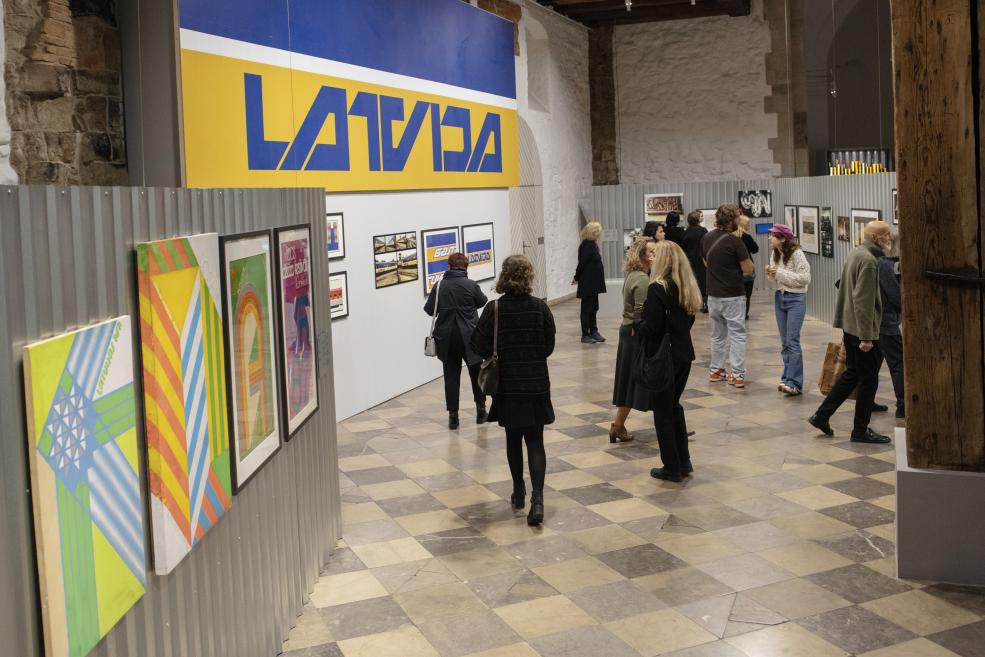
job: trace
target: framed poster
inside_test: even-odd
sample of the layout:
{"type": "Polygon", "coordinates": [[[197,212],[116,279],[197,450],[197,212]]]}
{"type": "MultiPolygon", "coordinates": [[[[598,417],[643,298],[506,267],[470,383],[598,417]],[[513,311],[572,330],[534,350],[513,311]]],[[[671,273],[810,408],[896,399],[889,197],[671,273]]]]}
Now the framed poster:
{"type": "Polygon", "coordinates": [[[143,595],[147,584],[145,537],[137,434],[130,316],[125,316],[30,344],[22,349],[30,468],[45,653],[51,657],[71,657],[88,654],[143,595]]]}
{"type": "Polygon", "coordinates": [[[820,234],[820,248],[822,257],[830,258],[834,258],[834,231],[832,223],[832,211],[831,207],[822,207],[820,213],[820,222],[819,226],[820,234]]]}
{"type": "Polygon", "coordinates": [[[494,223],[489,223],[463,226],[461,230],[462,244],[469,263],[469,277],[478,282],[493,279],[496,275],[494,245],[494,223]]]}
{"type": "Polygon", "coordinates": [[[307,224],[276,229],[275,233],[278,277],[278,301],[280,337],[280,350],[281,402],[285,418],[285,440],[289,440],[318,409],[318,380],[315,338],[316,334],[313,282],[311,261],[312,255],[311,231],[307,224]]]}
{"type": "Polygon", "coordinates": [[[892,222],[895,226],[899,224],[898,199],[898,191],[895,187],[892,191],[892,211],[893,213],[892,222]]]}
{"type": "Polygon", "coordinates": [[[798,230],[797,211],[797,206],[784,205],[784,224],[791,229],[795,236],[799,236],[798,230]]]}
{"type": "Polygon", "coordinates": [[[705,228],[710,231],[715,229],[715,225],[717,209],[704,209],[699,211],[702,215],[702,221],[701,225],[705,228]]]}
{"type": "Polygon", "coordinates": [[[425,269],[424,288],[426,296],[448,268],[447,258],[452,254],[459,251],[459,228],[454,227],[421,231],[421,244],[425,269]]]}
{"type": "Polygon", "coordinates": [[[805,253],[819,254],[820,250],[819,227],[819,210],[817,206],[798,206],[797,210],[798,218],[798,229],[800,244],[805,253]]]}
{"type": "Polygon", "coordinates": [[[738,191],[738,205],[750,218],[755,219],[772,217],[772,196],[770,190],[748,190],[748,191],[738,191]]]}
{"type": "Polygon", "coordinates": [[[326,235],[327,255],[329,260],[336,259],[340,259],[345,257],[345,241],[344,220],[343,213],[326,213],[326,235]]]}
{"type": "Polygon", "coordinates": [[[373,236],[375,287],[378,289],[418,280],[417,234],[412,232],[390,234],[373,236]]]}
{"type": "Polygon", "coordinates": [[[874,220],[881,220],[881,211],[873,209],[859,209],[853,208],[850,213],[851,217],[852,241],[853,246],[860,246],[864,240],[864,229],[865,225],[874,220]]]}
{"type": "Polygon", "coordinates": [[[348,304],[347,277],[347,273],[344,271],[330,275],[329,279],[330,315],[332,321],[347,317],[349,313],[348,304]]]}
{"type": "Polygon", "coordinates": [[[259,231],[221,238],[223,295],[226,314],[226,360],[232,451],[231,461],[234,487],[237,493],[281,446],[281,418],[277,391],[278,371],[276,352],[276,333],[272,279],[273,258],[270,231],[259,231]]]}
{"type": "Polygon", "coordinates": [[[677,212],[683,215],[683,193],[667,193],[665,194],[652,194],[644,195],[644,208],[645,220],[652,220],[663,221],[669,212],[677,212]]]}
{"type": "Polygon", "coordinates": [[[837,216],[837,223],[838,241],[850,241],[850,218],[846,216],[837,216]]]}
{"type": "Polygon", "coordinates": [[[232,504],[226,370],[223,364],[225,350],[219,237],[212,233],[138,244],[136,248],[141,334],[143,393],[154,566],[157,575],[167,575],[216,524],[232,504]]]}
{"type": "Polygon", "coordinates": [[[631,229],[623,229],[623,242],[624,250],[630,248],[635,240],[642,236],[642,228],[639,227],[631,229]]]}

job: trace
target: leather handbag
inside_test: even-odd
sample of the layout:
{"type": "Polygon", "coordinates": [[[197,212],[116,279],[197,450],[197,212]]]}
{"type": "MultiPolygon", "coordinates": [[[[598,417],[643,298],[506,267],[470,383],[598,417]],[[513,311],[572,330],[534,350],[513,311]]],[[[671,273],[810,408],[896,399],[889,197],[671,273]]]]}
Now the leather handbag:
{"type": "Polygon", "coordinates": [[[641,337],[634,370],[637,385],[652,392],[661,393],[674,389],[675,372],[670,335],[670,310],[668,309],[665,316],[666,318],[664,334],[656,351],[653,355],[647,356],[645,346],[645,340],[641,337]]]}
{"type": "Polygon", "coordinates": [[[497,393],[499,380],[497,343],[498,337],[498,299],[494,302],[494,321],[493,352],[491,356],[483,360],[480,366],[478,377],[479,388],[487,395],[493,395],[497,393]]]}
{"type": "Polygon", "coordinates": [[[436,321],[438,317],[438,304],[441,280],[439,280],[435,290],[435,304],[432,317],[432,321],[429,335],[425,339],[425,343],[424,352],[426,357],[437,357],[437,347],[436,340],[434,337],[434,332],[436,321]]]}

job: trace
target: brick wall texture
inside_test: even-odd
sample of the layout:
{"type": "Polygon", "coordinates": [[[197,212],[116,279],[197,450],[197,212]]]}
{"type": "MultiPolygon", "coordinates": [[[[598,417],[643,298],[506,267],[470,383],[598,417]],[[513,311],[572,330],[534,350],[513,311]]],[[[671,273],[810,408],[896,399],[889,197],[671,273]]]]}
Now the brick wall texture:
{"type": "Polygon", "coordinates": [[[122,99],[120,35],[116,25],[114,0],[4,0],[6,104],[11,131],[11,164],[24,184],[50,183],[59,184],[127,185],[122,99]]]}

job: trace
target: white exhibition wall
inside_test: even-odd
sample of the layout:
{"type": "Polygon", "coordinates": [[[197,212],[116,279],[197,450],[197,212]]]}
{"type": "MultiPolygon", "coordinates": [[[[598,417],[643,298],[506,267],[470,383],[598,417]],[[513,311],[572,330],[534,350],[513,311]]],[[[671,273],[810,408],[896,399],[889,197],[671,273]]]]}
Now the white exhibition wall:
{"type": "MultiPolygon", "coordinates": [[[[503,258],[510,254],[510,229],[508,189],[410,192],[384,192],[326,195],[326,211],[344,213],[345,257],[329,261],[330,273],[347,273],[349,316],[332,321],[333,361],[335,365],[337,417],[340,421],[440,377],[442,372],[439,360],[424,356],[423,344],[430,327],[430,319],[423,311],[425,300],[423,280],[424,259],[418,243],[419,280],[376,290],[373,251],[373,235],[414,231],[420,240],[420,230],[494,222],[494,254],[497,273],[503,258]]],[[[484,292],[492,299],[493,278],[480,284],[484,292]]],[[[321,303],[329,303],[326,289],[318,296],[321,303]]]]}

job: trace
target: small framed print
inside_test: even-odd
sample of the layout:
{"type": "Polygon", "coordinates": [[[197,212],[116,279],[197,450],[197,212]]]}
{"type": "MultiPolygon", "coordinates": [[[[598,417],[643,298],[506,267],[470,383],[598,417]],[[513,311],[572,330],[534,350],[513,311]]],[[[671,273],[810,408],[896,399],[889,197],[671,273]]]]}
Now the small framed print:
{"type": "MultiPolygon", "coordinates": [[[[413,232],[406,232],[373,236],[374,270],[376,289],[389,287],[413,281],[418,279],[417,234],[413,232]]],[[[347,310],[347,296],[345,304],[347,310]]]]}
{"type": "Polygon", "coordinates": [[[289,440],[318,409],[318,378],[315,335],[315,320],[313,280],[311,263],[312,253],[311,229],[307,224],[277,229],[275,233],[278,280],[278,298],[280,341],[278,352],[280,357],[281,400],[285,418],[285,440],[289,440]]]}
{"type": "Polygon", "coordinates": [[[784,224],[792,231],[794,235],[799,237],[799,232],[797,210],[797,206],[785,205],[784,208],[784,224]]]}
{"type": "Polygon", "coordinates": [[[820,250],[819,227],[819,208],[816,206],[798,206],[797,210],[798,220],[798,230],[800,246],[805,253],[819,254],[820,250]]]}
{"type": "Polygon", "coordinates": [[[448,267],[448,258],[451,254],[459,251],[460,237],[460,229],[456,227],[448,227],[421,231],[421,245],[425,270],[425,276],[423,280],[425,295],[429,294],[431,290],[443,276],[448,267]]]}
{"type": "Polygon", "coordinates": [[[225,323],[225,353],[232,456],[231,463],[234,489],[237,493],[281,447],[280,397],[277,393],[278,384],[277,331],[274,312],[273,257],[270,230],[222,237],[220,243],[225,323]]]}
{"type": "Polygon", "coordinates": [[[484,224],[466,225],[461,228],[463,251],[468,258],[469,268],[469,277],[478,282],[491,279],[496,277],[494,243],[494,223],[485,223],[484,224]]]}
{"type": "Polygon", "coordinates": [[[892,207],[893,217],[892,221],[894,225],[899,225],[898,199],[898,191],[895,187],[892,191],[892,207]]]}
{"type": "Polygon", "coordinates": [[[329,280],[330,315],[332,321],[349,316],[347,282],[347,273],[343,271],[330,275],[329,280]]]}
{"type": "Polygon", "coordinates": [[[345,258],[345,241],[344,218],[343,213],[326,213],[326,238],[327,256],[329,260],[345,258]]]}
{"type": "Polygon", "coordinates": [[[703,209],[698,211],[702,214],[702,226],[709,231],[714,230],[716,226],[716,217],[717,209],[703,209]]]}
{"type": "Polygon", "coordinates": [[[860,246],[864,240],[864,231],[865,225],[874,220],[881,220],[881,210],[873,209],[859,209],[853,208],[850,213],[851,219],[852,242],[853,246],[860,246]]]}

